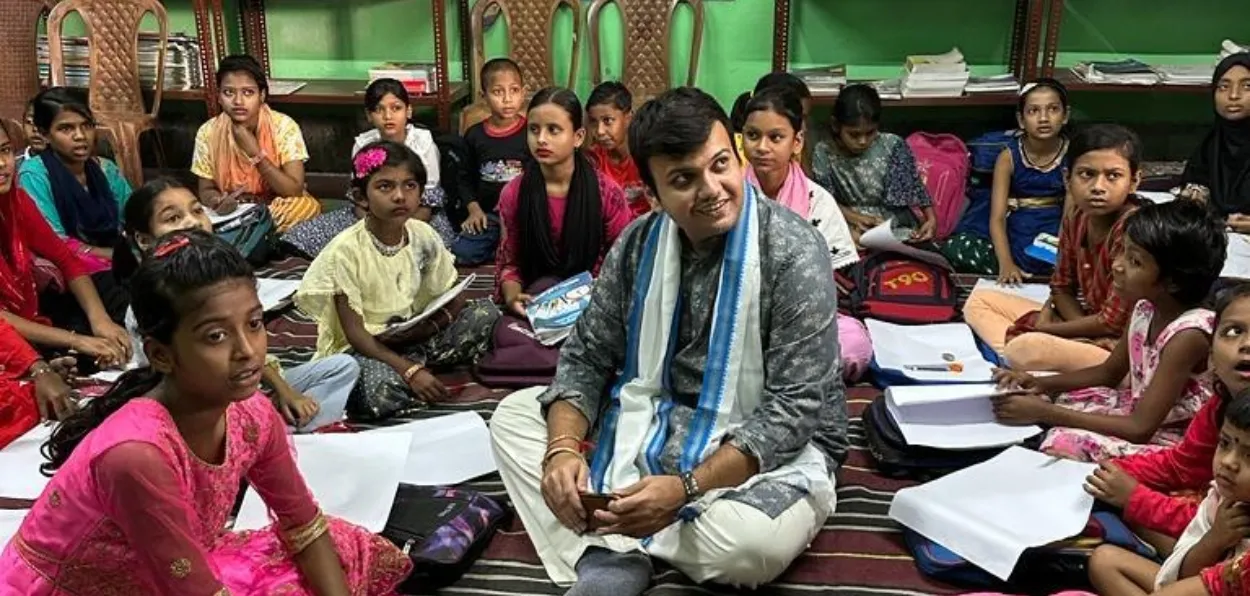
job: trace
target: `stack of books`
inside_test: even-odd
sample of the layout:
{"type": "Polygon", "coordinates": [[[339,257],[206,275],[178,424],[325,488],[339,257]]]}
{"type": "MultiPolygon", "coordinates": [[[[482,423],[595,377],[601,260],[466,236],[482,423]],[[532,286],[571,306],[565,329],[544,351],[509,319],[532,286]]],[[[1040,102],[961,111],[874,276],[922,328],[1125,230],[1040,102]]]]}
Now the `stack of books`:
{"type": "Polygon", "coordinates": [[[1208,85],[1213,77],[1215,67],[1212,63],[1206,65],[1171,65],[1155,66],[1154,69],[1163,85],[1208,85]]]}
{"type": "MultiPolygon", "coordinates": [[[[197,38],[181,33],[171,33],[166,48],[164,89],[169,90],[203,89],[204,84],[200,64],[200,46],[197,38]]],[[[64,67],[67,85],[77,87],[87,87],[90,79],[89,62],[89,42],[87,37],[77,36],[62,37],[64,67]]],[[[156,75],[160,46],[159,34],[143,32],[139,34],[138,55],[140,83],[143,89],[155,88],[156,75]]],[[[41,79],[50,81],[50,55],[46,35],[40,35],[38,43],[38,57],[41,79]]]]}
{"type": "Polygon", "coordinates": [[[1071,68],[1072,72],[1084,81],[1090,83],[1120,85],[1154,85],[1160,83],[1160,77],[1150,65],[1135,59],[1127,59],[1113,62],[1105,61],[1099,61],[1079,62],[1071,68]]]}
{"type": "Polygon", "coordinates": [[[953,97],[962,96],[970,75],[964,56],[957,47],[948,52],[938,55],[915,55],[906,57],[905,72],[901,82],[901,93],[904,98],[953,97]]]}
{"type": "Polygon", "coordinates": [[[903,98],[902,85],[902,80],[898,78],[891,79],[872,81],[868,83],[877,91],[880,98],[884,100],[900,100],[903,98]]]}
{"type": "Polygon", "coordinates": [[[1020,84],[1014,75],[1010,73],[986,76],[970,76],[964,90],[969,94],[980,93],[1014,93],[1020,91],[1020,84]]]}
{"type": "Polygon", "coordinates": [[[369,83],[382,78],[391,78],[400,81],[410,95],[423,95],[437,93],[436,65],[432,63],[420,62],[387,62],[369,69],[369,83]]]}
{"type": "Polygon", "coordinates": [[[836,65],[794,70],[791,72],[807,85],[813,96],[836,96],[847,83],[847,71],[845,63],[836,65]]]}

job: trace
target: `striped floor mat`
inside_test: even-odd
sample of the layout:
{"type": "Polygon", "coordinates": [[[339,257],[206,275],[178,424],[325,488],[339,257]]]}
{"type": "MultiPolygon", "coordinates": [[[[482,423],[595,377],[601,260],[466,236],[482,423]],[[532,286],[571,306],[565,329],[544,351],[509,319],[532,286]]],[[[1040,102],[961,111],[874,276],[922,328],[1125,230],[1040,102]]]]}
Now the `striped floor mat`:
{"type": "MultiPolygon", "coordinates": [[[[853,387],[849,391],[851,453],[839,476],[838,507],[809,549],[775,582],[759,589],[758,594],[781,595],[898,596],[954,593],[956,589],[923,578],[904,547],[898,526],[886,516],[893,492],[909,484],[877,475],[866,449],[859,414],[880,393],[872,387],[853,387]]],[[[460,581],[440,593],[471,595],[557,595],[564,591],[550,583],[519,520],[495,536],[482,557],[460,581]]],[[[509,391],[489,389],[475,383],[467,370],[440,375],[453,393],[453,398],[416,415],[421,419],[462,411],[476,411],[488,421],[496,405],[509,391]]],[[[315,341],[315,324],[292,308],[269,323],[270,351],[287,363],[304,362],[310,357],[315,341]]],[[[657,569],[649,595],[738,594],[735,590],[713,586],[695,586],[679,572],[663,567],[657,569]]],[[[264,276],[294,279],[301,276],[307,264],[290,259],[260,273],[264,276]]],[[[464,485],[506,501],[506,495],[498,475],[493,474],[464,485]]],[[[493,286],[493,268],[473,270],[479,277],[470,289],[471,297],[488,296],[493,286]]],[[[963,298],[976,279],[957,277],[963,298]]]]}

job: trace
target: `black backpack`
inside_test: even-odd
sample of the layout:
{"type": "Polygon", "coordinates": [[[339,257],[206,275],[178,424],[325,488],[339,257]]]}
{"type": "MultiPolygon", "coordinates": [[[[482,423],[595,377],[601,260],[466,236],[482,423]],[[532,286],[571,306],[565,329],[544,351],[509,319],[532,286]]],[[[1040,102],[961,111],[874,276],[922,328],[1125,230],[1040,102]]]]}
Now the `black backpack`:
{"type": "Polygon", "coordinates": [[[445,195],[444,208],[453,226],[457,230],[467,216],[466,206],[469,198],[473,196],[473,188],[465,188],[464,179],[468,158],[468,148],[462,136],[456,134],[431,131],[440,156],[440,182],[445,195]]]}

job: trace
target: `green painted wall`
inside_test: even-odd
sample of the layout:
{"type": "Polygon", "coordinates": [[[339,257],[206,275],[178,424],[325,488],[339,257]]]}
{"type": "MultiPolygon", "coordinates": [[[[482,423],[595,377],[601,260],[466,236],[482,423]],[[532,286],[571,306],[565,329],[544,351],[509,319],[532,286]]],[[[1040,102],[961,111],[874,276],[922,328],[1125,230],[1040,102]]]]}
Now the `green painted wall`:
{"type": "MultiPolygon", "coordinates": [[[[1010,21],[1015,3],[1010,0],[794,0],[792,55],[796,64],[850,63],[852,78],[891,75],[907,53],[941,52],[957,44],[980,72],[996,72],[1007,60],[1010,21]]],[[[439,0],[268,0],[269,39],[275,76],[298,77],[360,78],[369,66],[384,60],[433,58],[433,42],[429,24],[431,2],[439,0]]],[[[1250,36],[1240,19],[1245,0],[1070,0],[1064,16],[1060,62],[1065,64],[1087,57],[1171,55],[1171,62],[1205,61],[1224,37],[1250,36]]],[[[727,103],[770,66],[772,3],[768,0],[706,0],[706,27],[698,84],[727,103]]],[[[607,76],[619,73],[621,61],[619,14],[610,7],[604,26],[607,76]]],[[[688,56],[690,17],[683,8],[674,26],[675,61],[684,65],[688,56]]],[[[169,0],[167,4],[173,29],[194,30],[189,0],[169,0]]],[[[507,47],[500,27],[487,33],[488,54],[501,53],[507,47]]],[[[589,85],[589,62],[584,43],[577,88],[584,91],[589,85]]],[[[557,23],[555,39],[569,39],[571,17],[566,13],[557,23]]],[[[567,49],[557,48],[559,70],[567,71],[567,49]]],[[[452,56],[459,56],[458,43],[453,39],[452,56]]]]}
{"type": "MultiPolygon", "coordinates": [[[[793,0],[791,59],[798,67],[847,62],[853,79],[895,76],[908,53],[941,53],[958,44],[978,73],[1003,72],[1007,61],[1014,0],[793,0]]],[[[453,0],[266,0],[272,65],[275,77],[365,78],[367,67],[386,60],[433,60],[430,20],[431,2],[447,1],[452,62],[460,56],[453,0]]],[[[1244,26],[1245,0],[1069,0],[1063,19],[1059,61],[1062,67],[1081,59],[1133,56],[1156,63],[1186,63],[1211,61],[1225,37],[1250,41],[1250,31],[1244,26]]],[[[706,22],[697,84],[728,104],[771,67],[772,0],[705,0],[706,22]]],[[[1120,121],[1135,127],[1145,139],[1150,158],[1184,158],[1193,147],[1212,115],[1206,96],[1151,93],[1077,93],[1073,98],[1077,121],[1120,121]]],[[[957,108],[890,108],[886,114],[886,127],[904,133],[917,129],[951,131],[965,136],[1013,124],[1010,108],[957,108]]],[[[622,56],[619,13],[610,5],[604,17],[604,65],[607,79],[620,75],[622,56]]],[[[690,14],[682,7],[673,28],[675,84],[681,83],[689,52],[690,14]]],[[[557,81],[566,76],[572,17],[567,13],[558,18],[553,39],[566,40],[556,49],[557,81]]],[[[172,30],[195,31],[190,0],[166,0],[172,30]]],[[[311,124],[314,117],[332,118],[346,130],[365,125],[362,118],[342,122],[342,109],[292,108],[311,124]]],[[[507,48],[503,28],[496,26],[486,33],[487,56],[504,54],[507,48]]],[[[589,57],[585,42],[575,89],[584,96],[590,90],[589,57]]],[[[327,129],[325,143],[333,145],[345,131],[327,129]]],[[[452,79],[460,79],[459,66],[452,67],[452,79]]],[[[227,22],[237,22],[232,6],[227,22]]]]}

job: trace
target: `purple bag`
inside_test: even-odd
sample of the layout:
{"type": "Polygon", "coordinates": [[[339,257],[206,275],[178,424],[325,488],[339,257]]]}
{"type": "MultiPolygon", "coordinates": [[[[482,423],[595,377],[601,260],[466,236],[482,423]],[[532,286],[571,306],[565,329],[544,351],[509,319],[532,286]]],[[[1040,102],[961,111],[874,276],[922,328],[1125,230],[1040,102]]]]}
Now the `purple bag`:
{"type": "Polygon", "coordinates": [[[475,368],[476,375],[480,383],[489,387],[523,388],[550,384],[555,374],[559,358],[559,348],[546,346],[537,340],[527,321],[505,313],[498,320],[494,329],[492,349],[478,363],[475,368]]]}
{"type": "Polygon", "coordinates": [[[381,534],[402,550],[413,561],[413,571],[402,587],[402,593],[426,593],[455,582],[467,571],[481,554],[498,528],[507,520],[509,512],[493,499],[472,491],[443,487],[428,487],[400,484],[388,521],[381,534]]]}
{"type": "MultiPolygon", "coordinates": [[[[536,337],[528,321],[506,312],[497,321],[493,334],[492,349],[474,366],[478,382],[488,387],[523,388],[550,384],[554,377],[559,357],[559,347],[543,345],[536,337]]],[[[561,281],[554,277],[543,277],[527,286],[525,292],[535,297],[561,281]]]]}

